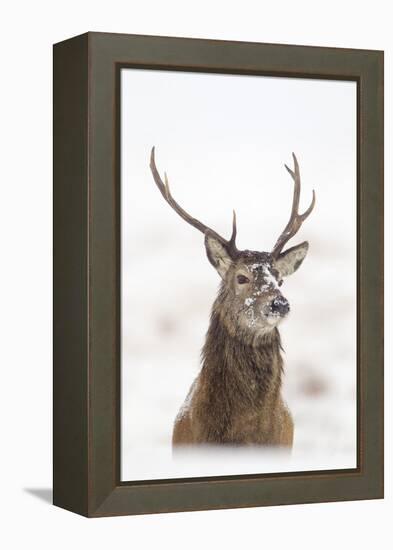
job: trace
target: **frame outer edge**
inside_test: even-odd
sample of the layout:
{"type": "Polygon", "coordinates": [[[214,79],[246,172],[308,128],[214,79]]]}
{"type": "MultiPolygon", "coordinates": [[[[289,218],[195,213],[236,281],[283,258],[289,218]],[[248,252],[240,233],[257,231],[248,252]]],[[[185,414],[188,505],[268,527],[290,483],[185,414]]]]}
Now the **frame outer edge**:
{"type": "Polygon", "coordinates": [[[361,351],[362,378],[366,380],[363,386],[363,401],[362,410],[364,429],[362,430],[364,450],[364,470],[370,492],[377,498],[384,498],[384,282],[383,278],[384,268],[384,94],[384,52],[376,51],[369,54],[362,81],[363,111],[360,160],[361,168],[362,198],[360,206],[361,226],[360,238],[361,260],[361,320],[364,325],[360,327],[361,351]]]}
{"type": "Polygon", "coordinates": [[[54,158],[53,181],[53,285],[54,289],[53,300],[53,504],[82,515],[88,515],[88,333],[88,297],[87,293],[88,225],[87,177],[88,173],[88,81],[87,70],[88,36],[85,34],[57,44],[53,48],[53,154],[54,158]]]}
{"type": "MultiPolygon", "coordinates": [[[[78,473],[78,480],[83,486],[79,512],[94,517],[115,515],[240,507],[371,498],[381,498],[381,471],[383,456],[383,433],[372,434],[372,421],[380,420],[381,408],[369,415],[371,401],[364,399],[364,418],[371,420],[365,427],[365,468],[359,471],[307,472],[294,480],[277,475],[276,479],[234,480],[170,480],[162,484],[149,481],[138,484],[126,483],[120,484],[117,478],[116,417],[116,363],[117,335],[116,270],[118,218],[115,138],[115,66],[126,65],[142,68],[212,72],[252,74],[276,73],[281,76],[352,80],[365,79],[369,95],[368,113],[361,112],[363,132],[360,184],[375,194],[375,180],[370,179],[370,173],[376,168],[377,190],[383,186],[383,173],[380,163],[383,159],[383,111],[377,103],[381,98],[381,59],[383,64],[383,53],[370,51],[255,44],[98,33],[89,33],[89,47],[83,50],[84,66],[88,65],[88,77],[84,72],[85,88],[82,136],[78,139],[88,158],[78,165],[83,168],[83,187],[84,211],[83,241],[88,250],[80,251],[85,263],[84,292],[89,287],[87,296],[83,296],[85,320],[83,336],[76,337],[76,343],[84,343],[81,373],[69,375],[69,381],[86,383],[84,396],[79,395],[79,411],[85,415],[78,419],[73,415],[77,435],[83,432],[85,439],[79,450],[83,455],[83,467],[78,473]],[[378,127],[374,135],[378,144],[371,144],[372,153],[367,153],[371,138],[366,131],[374,116],[378,127]],[[370,450],[370,443],[378,447],[370,450]]],[[[376,404],[383,391],[381,337],[373,330],[371,347],[361,348],[362,376],[374,395],[372,402],[376,404]],[[366,362],[371,359],[377,363],[376,374],[366,362]]],[[[377,247],[374,258],[382,259],[380,244],[374,242],[375,237],[381,237],[382,228],[378,214],[384,199],[380,196],[377,204],[365,218],[367,223],[373,218],[379,229],[366,239],[362,252],[370,255],[373,245],[377,247]]],[[[364,302],[366,309],[382,291],[382,274],[377,273],[379,266],[370,267],[365,278],[360,278],[363,286],[370,277],[377,284],[375,289],[364,288],[367,298],[364,302]]],[[[374,304],[370,314],[382,330],[380,310],[376,313],[374,304]]],[[[363,202],[361,211],[369,212],[363,202]]]]}

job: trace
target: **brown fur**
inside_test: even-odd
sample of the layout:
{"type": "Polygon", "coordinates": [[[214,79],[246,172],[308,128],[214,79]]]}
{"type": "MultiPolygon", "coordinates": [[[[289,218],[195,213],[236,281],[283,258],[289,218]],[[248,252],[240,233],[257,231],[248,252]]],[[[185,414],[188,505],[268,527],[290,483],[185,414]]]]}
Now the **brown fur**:
{"type": "MultiPolygon", "coordinates": [[[[229,272],[223,283],[212,310],[211,320],[202,354],[202,370],[192,386],[185,402],[176,419],[173,434],[173,445],[205,444],[260,445],[271,445],[292,446],[293,438],[293,424],[291,416],[281,397],[281,383],[283,368],[281,353],[280,335],[276,327],[266,333],[251,330],[245,326],[239,325],[230,283],[233,273],[229,272]]],[[[255,253],[246,257],[249,262],[260,260],[263,253],[255,253]]],[[[266,261],[266,255],[262,258],[266,261]]]]}

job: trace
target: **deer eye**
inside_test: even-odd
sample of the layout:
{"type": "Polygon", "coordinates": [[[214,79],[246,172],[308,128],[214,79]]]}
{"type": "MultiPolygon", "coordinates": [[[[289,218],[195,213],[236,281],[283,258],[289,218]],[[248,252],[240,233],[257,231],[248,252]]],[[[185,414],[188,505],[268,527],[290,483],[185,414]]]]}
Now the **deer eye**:
{"type": "Polygon", "coordinates": [[[283,280],[282,279],[278,281],[278,286],[281,287],[283,283],[283,280]]]}
{"type": "Polygon", "coordinates": [[[237,282],[240,284],[245,284],[249,282],[249,280],[246,276],[242,275],[238,275],[237,278],[237,282]]]}

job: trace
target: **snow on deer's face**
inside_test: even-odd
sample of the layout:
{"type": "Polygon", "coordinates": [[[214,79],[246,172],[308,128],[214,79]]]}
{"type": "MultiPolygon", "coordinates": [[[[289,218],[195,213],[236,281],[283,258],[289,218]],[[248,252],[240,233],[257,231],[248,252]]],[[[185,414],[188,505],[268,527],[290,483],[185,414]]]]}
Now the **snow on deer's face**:
{"type": "Polygon", "coordinates": [[[225,283],[229,288],[228,299],[232,301],[232,307],[239,326],[260,333],[270,332],[284,318],[288,315],[290,308],[288,301],[282,294],[280,290],[282,279],[270,254],[244,251],[229,271],[225,283]]]}
{"type": "Polygon", "coordinates": [[[308,243],[304,242],[282,253],[276,258],[270,253],[245,250],[240,252],[234,257],[230,256],[224,247],[216,239],[208,236],[205,242],[209,259],[222,278],[221,308],[221,314],[227,325],[233,332],[239,329],[245,330],[258,334],[265,334],[269,332],[275,327],[288,315],[290,308],[288,301],[281,292],[281,286],[285,277],[291,275],[300,266],[308,251],[308,243]]]}

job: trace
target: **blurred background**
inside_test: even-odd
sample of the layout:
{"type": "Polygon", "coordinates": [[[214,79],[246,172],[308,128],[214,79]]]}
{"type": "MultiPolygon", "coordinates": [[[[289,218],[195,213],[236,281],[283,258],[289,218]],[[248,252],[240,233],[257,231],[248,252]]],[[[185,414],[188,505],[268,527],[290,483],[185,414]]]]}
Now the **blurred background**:
{"type": "Polygon", "coordinates": [[[122,150],[122,479],[126,480],[346,468],[356,467],[356,84],[352,82],[152,71],[123,69],[121,106],[122,150]],[[224,236],[230,236],[232,209],[236,208],[238,227],[238,247],[269,252],[290,216],[293,185],[283,163],[292,164],[291,151],[297,154],[302,176],[301,210],[308,206],[313,188],[316,192],[316,207],[289,246],[308,240],[311,246],[307,257],[300,269],[283,283],[282,291],[291,304],[291,315],[280,327],[284,349],[285,373],[282,391],[295,420],[295,442],[291,456],[274,451],[227,449],[194,450],[174,460],[171,453],[171,437],[174,418],[200,368],[199,358],[220,278],[206,258],[202,234],[179,218],[163,200],[148,169],[151,146],[156,145],[156,164],[162,175],[167,171],[173,196],[189,212],[224,236]]]}

